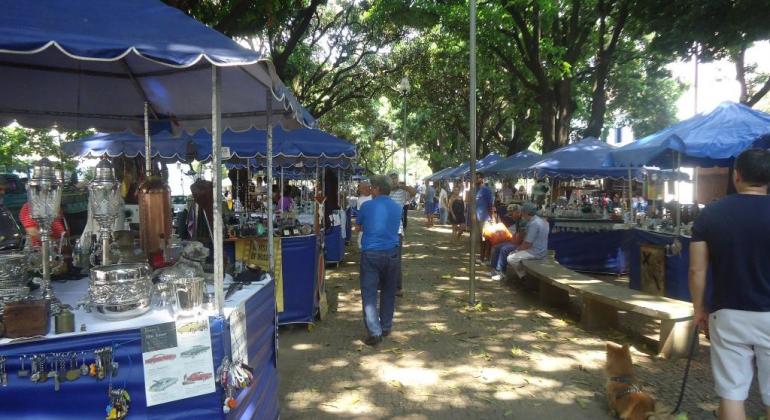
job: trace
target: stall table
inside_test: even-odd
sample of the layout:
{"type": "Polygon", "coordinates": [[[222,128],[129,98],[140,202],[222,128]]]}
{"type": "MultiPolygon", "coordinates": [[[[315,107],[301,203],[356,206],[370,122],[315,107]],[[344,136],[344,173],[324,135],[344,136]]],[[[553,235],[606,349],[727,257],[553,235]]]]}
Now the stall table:
{"type": "MultiPolygon", "coordinates": [[[[245,314],[245,348],[250,364],[254,369],[254,384],[237,394],[238,406],[227,415],[223,414],[222,405],[224,398],[222,386],[217,385],[215,392],[148,407],[145,392],[142,346],[142,328],[174,321],[172,314],[164,308],[155,308],[142,316],[122,321],[103,321],[80,309],[74,309],[76,332],[56,335],[52,332],[43,338],[14,342],[9,339],[0,339],[0,356],[7,357],[8,385],[0,390],[0,419],[33,419],[50,418],[65,419],[104,418],[108,399],[109,378],[100,381],[92,377],[82,377],[74,381],[61,381],[60,391],[55,391],[53,378],[41,383],[33,383],[29,377],[17,377],[20,366],[19,356],[27,355],[25,369],[30,369],[29,356],[41,353],[92,352],[96,348],[111,346],[119,366],[117,375],[111,379],[113,387],[126,389],[130,393],[131,401],[128,419],[203,419],[278,418],[278,384],[276,362],[276,319],[273,281],[269,279],[251,285],[233,294],[225,303],[225,318],[209,315],[213,370],[217,369],[225,355],[230,356],[232,344],[230,330],[231,314],[237,310],[245,314]],[[81,324],[86,324],[87,332],[78,332],[81,324]]],[[[52,284],[56,295],[65,303],[73,305],[87,293],[88,281],[82,280],[52,284]]]]}
{"type": "Polygon", "coordinates": [[[558,218],[549,220],[551,231],[549,235],[548,249],[554,251],[556,260],[565,267],[577,271],[612,274],[617,275],[624,274],[629,271],[627,256],[629,244],[629,232],[627,226],[614,220],[594,219],[575,219],[558,218]]]}
{"type": "MultiPolygon", "coordinates": [[[[688,282],[689,262],[689,246],[692,239],[688,236],[648,230],[637,228],[631,230],[633,244],[630,248],[629,257],[630,265],[629,282],[631,288],[686,301],[691,301],[688,282]],[[680,252],[676,253],[672,252],[671,246],[676,240],[681,244],[680,252]]],[[[710,270],[707,277],[707,284],[706,297],[710,296],[711,290],[710,270]]]]}
{"type": "MultiPolygon", "coordinates": [[[[297,323],[313,323],[319,308],[318,287],[319,269],[323,271],[323,267],[318,268],[317,260],[319,255],[316,235],[304,235],[275,238],[275,243],[280,245],[280,255],[276,256],[276,261],[281,261],[281,278],[277,281],[281,286],[282,309],[279,303],[278,325],[297,323]]],[[[236,242],[247,243],[251,241],[267,241],[264,237],[258,238],[245,238],[229,239],[225,241],[225,254],[233,261],[238,260],[236,249],[236,242]]],[[[320,278],[323,278],[322,272],[320,278]]]]}

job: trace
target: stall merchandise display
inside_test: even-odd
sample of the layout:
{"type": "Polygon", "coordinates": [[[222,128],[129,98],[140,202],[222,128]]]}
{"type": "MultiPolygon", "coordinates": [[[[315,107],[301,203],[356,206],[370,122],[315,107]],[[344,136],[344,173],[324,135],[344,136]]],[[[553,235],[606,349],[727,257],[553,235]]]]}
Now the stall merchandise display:
{"type": "Polygon", "coordinates": [[[117,264],[91,268],[89,295],[89,302],[94,313],[100,317],[109,320],[119,320],[131,318],[144,314],[150,309],[152,287],[150,266],[145,263],[136,263],[132,264],[117,264]]]}

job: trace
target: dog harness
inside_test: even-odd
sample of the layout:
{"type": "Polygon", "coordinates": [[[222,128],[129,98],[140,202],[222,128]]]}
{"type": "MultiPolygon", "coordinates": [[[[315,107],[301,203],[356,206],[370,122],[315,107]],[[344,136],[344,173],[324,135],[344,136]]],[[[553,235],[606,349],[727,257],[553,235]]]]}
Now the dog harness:
{"type": "Polygon", "coordinates": [[[642,391],[637,385],[633,383],[633,377],[626,375],[622,375],[624,376],[619,376],[610,378],[610,381],[617,382],[629,385],[629,387],[617,392],[615,395],[615,399],[617,400],[627,395],[635,393],[641,393],[642,391]]]}

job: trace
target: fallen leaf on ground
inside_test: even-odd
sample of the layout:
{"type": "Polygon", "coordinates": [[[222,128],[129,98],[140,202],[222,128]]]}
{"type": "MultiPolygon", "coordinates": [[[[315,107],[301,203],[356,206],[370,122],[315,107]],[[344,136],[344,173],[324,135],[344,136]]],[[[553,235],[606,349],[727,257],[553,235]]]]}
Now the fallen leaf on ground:
{"type": "Polygon", "coordinates": [[[528,353],[520,348],[515,346],[511,348],[511,355],[514,357],[529,357],[528,353]]]}
{"type": "Polygon", "coordinates": [[[587,401],[583,399],[577,398],[575,401],[581,408],[586,409],[588,405],[588,403],[587,401]]]}

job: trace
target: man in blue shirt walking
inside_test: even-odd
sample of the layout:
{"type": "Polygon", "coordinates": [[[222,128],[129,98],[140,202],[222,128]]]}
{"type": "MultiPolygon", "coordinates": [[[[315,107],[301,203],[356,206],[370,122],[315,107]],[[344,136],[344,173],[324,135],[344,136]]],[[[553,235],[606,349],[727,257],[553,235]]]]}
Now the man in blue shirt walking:
{"type": "Polygon", "coordinates": [[[362,232],[360,270],[360,283],[364,321],[368,334],[364,341],[366,345],[375,346],[382,341],[382,337],[390,334],[392,327],[397,283],[400,270],[399,228],[402,209],[394,200],[389,197],[391,186],[389,179],[384,176],[376,176],[371,178],[372,199],[363,204],[358,214],[356,222],[362,232]],[[378,289],[380,291],[379,310],[377,303],[378,289]]]}

